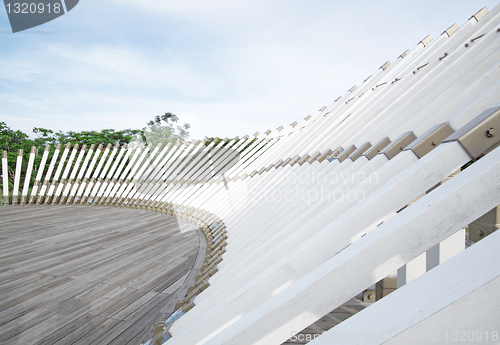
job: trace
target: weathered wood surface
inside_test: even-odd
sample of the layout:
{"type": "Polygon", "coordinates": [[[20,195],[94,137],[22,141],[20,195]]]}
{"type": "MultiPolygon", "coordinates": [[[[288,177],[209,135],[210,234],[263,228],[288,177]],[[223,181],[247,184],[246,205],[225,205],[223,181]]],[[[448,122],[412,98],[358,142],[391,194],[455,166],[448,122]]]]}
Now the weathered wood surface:
{"type": "Polygon", "coordinates": [[[203,262],[206,242],[200,230],[188,231],[195,227],[186,222],[164,214],[123,208],[66,206],[0,206],[0,344],[140,344],[151,338],[154,325],[168,318],[176,302],[183,297],[188,286],[192,283],[203,262]]]}

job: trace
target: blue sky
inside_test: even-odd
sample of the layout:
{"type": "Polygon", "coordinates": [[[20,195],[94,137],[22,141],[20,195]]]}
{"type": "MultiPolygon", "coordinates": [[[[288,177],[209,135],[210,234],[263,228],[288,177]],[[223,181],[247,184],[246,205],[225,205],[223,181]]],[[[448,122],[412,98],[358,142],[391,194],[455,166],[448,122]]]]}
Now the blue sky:
{"type": "Polygon", "coordinates": [[[454,23],[461,25],[484,6],[493,9],[499,0],[464,1],[456,0],[357,1],[231,0],[162,1],[158,0],[82,0],[71,12],[51,22],[23,32],[12,34],[5,9],[0,7],[0,119],[13,129],[20,129],[30,134],[33,126],[65,131],[74,130],[141,128],[156,115],[169,111],[179,115],[181,121],[193,124],[193,137],[209,136],[234,137],[288,125],[328,105],[354,85],[358,85],[387,61],[393,61],[407,49],[413,49],[428,33],[436,37],[454,23]]]}

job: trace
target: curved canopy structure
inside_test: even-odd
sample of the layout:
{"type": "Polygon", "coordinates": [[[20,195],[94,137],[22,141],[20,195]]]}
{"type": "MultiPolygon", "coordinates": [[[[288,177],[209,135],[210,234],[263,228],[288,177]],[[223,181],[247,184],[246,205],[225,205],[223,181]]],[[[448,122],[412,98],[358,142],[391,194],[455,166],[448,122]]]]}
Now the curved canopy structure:
{"type": "MultiPolygon", "coordinates": [[[[183,297],[174,305],[174,314],[155,326],[153,338],[147,344],[191,345],[313,343],[390,343],[416,344],[431,338],[443,343],[464,331],[470,342],[498,337],[499,310],[496,296],[500,282],[499,231],[500,175],[500,6],[490,12],[485,7],[461,26],[454,24],[437,37],[428,36],[393,62],[384,63],[375,73],[327,106],[285,127],[239,138],[161,146],[97,147],[62,145],[38,153],[35,147],[27,160],[19,151],[13,187],[7,182],[7,152],[3,152],[4,203],[19,205],[7,207],[35,212],[33,205],[85,205],[99,213],[114,207],[155,211],[187,220],[203,231],[207,244],[202,267],[183,297]],[[35,179],[21,179],[36,170],[35,179]]],[[[2,226],[10,228],[9,221],[2,220],[2,226]]]]}

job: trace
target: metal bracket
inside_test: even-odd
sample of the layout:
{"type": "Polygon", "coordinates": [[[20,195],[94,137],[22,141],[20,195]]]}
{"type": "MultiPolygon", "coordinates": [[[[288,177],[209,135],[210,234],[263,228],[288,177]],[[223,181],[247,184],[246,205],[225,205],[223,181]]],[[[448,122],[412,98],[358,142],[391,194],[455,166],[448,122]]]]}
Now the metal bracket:
{"type": "Polygon", "coordinates": [[[342,162],[346,159],[357,149],[355,145],[352,145],[349,147],[340,154],[336,159],[337,159],[341,162],[342,162]]]}
{"type": "Polygon", "coordinates": [[[389,160],[393,158],[398,154],[403,151],[403,149],[416,139],[416,138],[415,134],[411,131],[408,132],[403,134],[394,141],[391,145],[381,152],[381,154],[385,154],[389,160]]]}
{"type": "Polygon", "coordinates": [[[453,128],[447,123],[442,123],[434,126],[426,132],[415,141],[408,146],[405,150],[412,150],[419,159],[421,158],[431,151],[443,142],[447,138],[454,133],[453,128]]]}
{"type": "Polygon", "coordinates": [[[459,25],[455,23],[453,25],[448,28],[448,29],[443,32],[443,35],[445,32],[448,36],[449,37],[456,31],[459,29],[459,25]]]}
{"type": "Polygon", "coordinates": [[[363,154],[365,152],[372,146],[371,143],[367,142],[363,144],[356,150],[356,151],[349,156],[349,157],[353,162],[360,158],[363,154]]]}
{"type": "Polygon", "coordinates": [[[332,152],[326,159],[331,162],[332,161],[340,154],[340,152],[344,150],[342,146],[340,146],[332,152]]]}
{"type": "Polygon", "coordinates": [[[487,236],[496,231],[500,228],[500,207],[496,207],[485,214],[470,224],[469,225],[469,239],[475,242],[477,242],[487,236]]]}
{"type": "Polygon", "coordinates": [[[316,161],[317,158],[321,156],[321,154],[319,151],[317,152],[310,158],[308,162],[311,164],[315,161],[316,161]]]}
{"type": "Polygon", "coordinates": [[[471,18],[473,17],[477,20],[475,21],[480,21],[485,15],[489,13],[489,10],[485,7],[483,7],[483,8],[471,17],[471,18]]]}
{"type": "Polygon", "coordinates": [[[325,153],[318,158],[318,160],[321,164],[328,156],[330,156],[333,151],[330,149],[328,149],[325,153]]]}
{"type": "Polygon", "coordinates": [[[296,155],[290,162],[289,164],[292,166],[293,166],[299,161],[300,157],[301,156],[296,155]]]}
{"type": "Polygon", "coordinates": [[[410,49],[407,49],[406,51],[401,54],[398,58],[404,58],[410,51],[410,49]]]}
{"type": "Polygon", "coordinates": [[[301,167],[310,157],[310,156],[311,155],[307,154],[306,155],[302,157],[298,163],[301,167]]]}
{"type": "Polygon", "coordinates": [[[385,64],[380,67],[384,72],[391,64],[390,61],[387,61],[385,64]]]}
{"type": "Polygon", "coordinates": [[[368,160],[371,160],[372,159],[386,147],[391,143],[390,139],[387,137],[385,137],[379,142],[373,146],[367,151],[365,152],[364,156],[366,156],[368,160]]]}
{"type": "Polygon", "coordinates": [[[428,45],[433,38],[433,37],[430,33],[428,36],[418,43],[422,43],[424,46],[424,47],[428,45]]]}
{"type": "Polygon", "coordinates": [[[458,141],[464,148],[472,159],[475,160],[486,154],[500,144],[500,135],[497,133],[500,128],[500,107],[496,107],[485,110],[478,116],[465,125],[445,140],[442,142],[447,142],[458,141]]]}
{"type": "Polygon", "coordinates": [[[287,158],[282,164],[283,168],[284,167],[290,162],[292,158],[287,158]]]}

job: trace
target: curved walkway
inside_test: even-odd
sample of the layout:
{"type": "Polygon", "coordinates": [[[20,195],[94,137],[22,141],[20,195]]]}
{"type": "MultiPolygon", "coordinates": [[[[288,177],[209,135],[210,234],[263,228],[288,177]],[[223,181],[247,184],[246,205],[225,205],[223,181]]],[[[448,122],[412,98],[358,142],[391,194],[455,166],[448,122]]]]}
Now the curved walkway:
{"type": "Polygon", "coordinates": [[[124,208],[66,206],[0,206],[0,344],[140,344],[151,338],[154,325],[168,318],[176,302],[184,296],[188,286],[192,284],[203,262],[206,248],[206,241],[201,231],[191,224],[164,214],[124,208]]]}

